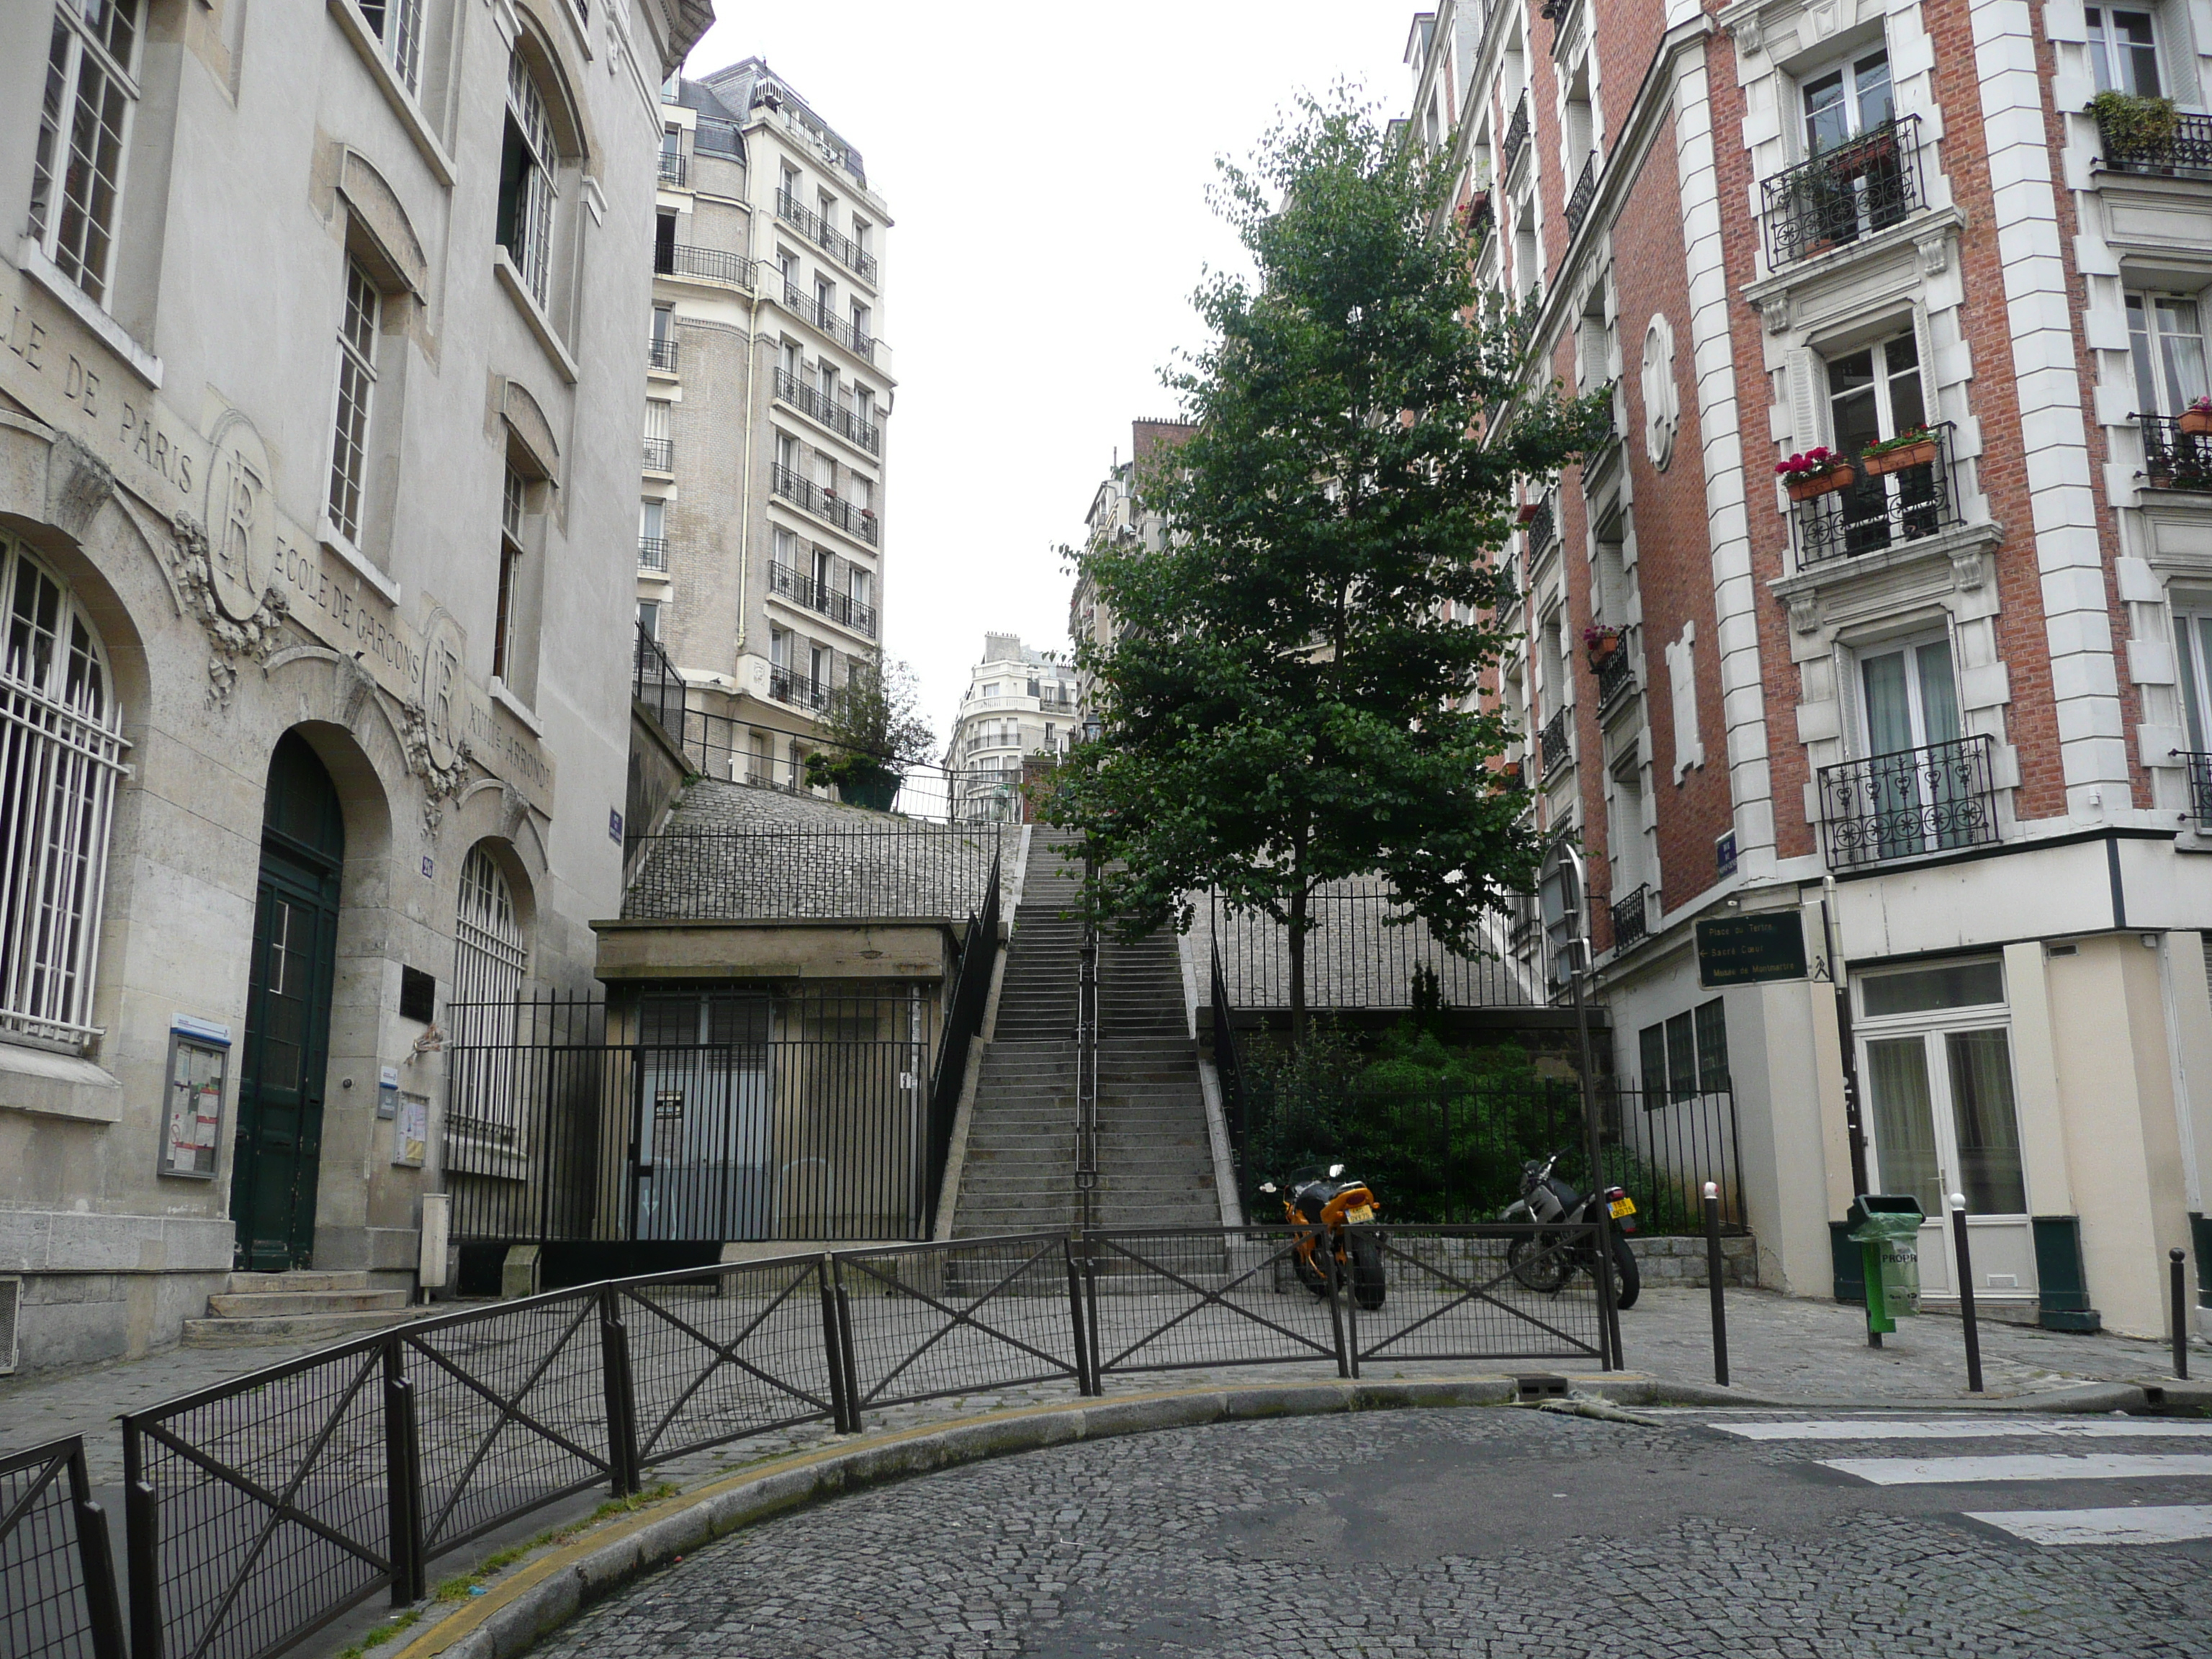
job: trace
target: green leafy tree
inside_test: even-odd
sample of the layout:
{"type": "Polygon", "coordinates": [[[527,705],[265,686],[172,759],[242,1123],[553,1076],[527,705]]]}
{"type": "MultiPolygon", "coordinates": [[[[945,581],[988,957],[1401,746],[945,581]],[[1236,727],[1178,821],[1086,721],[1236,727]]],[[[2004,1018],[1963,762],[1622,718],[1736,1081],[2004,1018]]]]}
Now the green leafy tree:
{"type": "Polygon", "coordinates": [[[1483,913],[1532,884],[1539,849],[1488,766],[1510,737],[1498,714],[1468,707],[1512,629],[1510,569],[1493,555],[1508,536],[1516,477],[1548,477],[1609,430],[1609,400],[1525,388],[1524,319],[1478,294],[1470,278],[1471,241],[1449,205],[1448,174],[1340,93],[1306,101],[1267,135],[1250,166],[1224,162],[1216,204],[1252,257],[1255,276],[1212,275],[1195,298],[1212,342],[1169,379],[1197,428],[1184,445],[1158,455],[1138,487],[1174,527],[1164,550],[1109,542],[1088,550],[1085,565],[1119,629],[1112,647],[1079,645],[1079,661],[1095,678],[1104,731],[1061,768],[1045,811],[1054,822],[1079,828],[1100,870],[1085,893],[1095,915],[1125,939],[1190,918],[1190,895],[1212,888],[1234,909],[1264,912],[1288,929],[1293,1042],[1304,1035],[1310,898],[1322,883],[1375,872],[1440,941],[1471,951],[1483,913]]]}
{"type": "Polygon", "coordinates": [[[902,660],[888,663],[878,650],[851,660],[846,681],[831,691],[817,729],[824,746],[807,756],[805,781],[818,787],[834,783],[848,803],[884,810],[889,809],[908,767],[926,759],[934,744],[933,729],[917,709],[917,694],[911,670],[902,660]]]}

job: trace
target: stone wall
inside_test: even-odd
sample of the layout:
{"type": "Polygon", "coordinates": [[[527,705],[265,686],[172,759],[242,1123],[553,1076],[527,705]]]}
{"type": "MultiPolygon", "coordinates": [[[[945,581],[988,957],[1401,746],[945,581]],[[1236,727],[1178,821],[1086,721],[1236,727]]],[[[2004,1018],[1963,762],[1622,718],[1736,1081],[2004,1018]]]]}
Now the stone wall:
{"type": "MultiPolygon", "coordinates": [[[[1635,1236],[1631,1240],[1644,1284],[1677,1288],[1705,1287],[1709,1285],[1707,1242],[1703,1237],[1635,1236]]],[[[1754,1288],[1759,1283],[1757,1240],[1747,1235],[1723,1238],[1723,1285],[1754,1288]]]]}

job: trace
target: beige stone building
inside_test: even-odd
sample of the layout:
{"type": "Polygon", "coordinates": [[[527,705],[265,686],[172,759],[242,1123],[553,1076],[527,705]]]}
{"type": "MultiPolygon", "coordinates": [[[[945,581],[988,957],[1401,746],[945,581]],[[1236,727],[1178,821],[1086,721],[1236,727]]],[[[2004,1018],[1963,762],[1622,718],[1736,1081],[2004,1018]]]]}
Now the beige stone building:
{"type": "Polygon", "coordinates": [[[0,12],[0,218],[27,231],[0,254],[0,609],[7,616],[0,740],[0,1369],[86,1361],[172,1342],[234,1267],[364,1270],[378,1285],[413,1287],[422,1203],[485,1126],[448,1134],[441,1045],[456,1000],[591,982],[594,919],[618,906],[631,663],[625,629],[635,511],[629,462],[638,427],[660,81],[710,21],[705,0],[22,0],[0,12]]]}
{"type": "Polygon", "coordinates": [[[971,682],[955,717],[944,762],[955,799],[954,817],[965,821],[1021,818],[1018,800],[1024,760],[1064,754],[1073,737],[1077,714],[1074,670],[1062,657],[1024,646],[1018,635],[986,634],[983,659],[972,670],[971,682]]]}
{"type": "Polygon", "coordinates": [[[697,80],[673,78],[665,86],[636,586],[640,623],[666,650],[690,690],[686,747],[714,775],[789,787],[802,781],[799,759],[833,688],[882,638],[885,433],[896,386],[884,330],[883,264],[890,212],[869,185],[860,155],[761,59],[749,59],[697,80]]]}
{"type": "MultiPolygon", "coordinates": [[[[1193,430],[1188,423],[1142,418],[1133,421],[1130,458],[1125,461],[1116,452],[1085,513],[1085,550],[1115,543],[1132,543],[1156,550],[1164,544],[1166,520],[1141,500],[1139,479],[1158,450],[1181,444],[1193,430]]],[[[1086,564],[1079,560],[1076,585],[1070,599],[1070,639],[1079,646],[1087,640],[1101,648],[1112,645],[1115,636],[1112,610],[1097,592],[1086,564]]],[[[1090,713],[1091,676],[1077,673],[1078,724],[1090,713]]]]}

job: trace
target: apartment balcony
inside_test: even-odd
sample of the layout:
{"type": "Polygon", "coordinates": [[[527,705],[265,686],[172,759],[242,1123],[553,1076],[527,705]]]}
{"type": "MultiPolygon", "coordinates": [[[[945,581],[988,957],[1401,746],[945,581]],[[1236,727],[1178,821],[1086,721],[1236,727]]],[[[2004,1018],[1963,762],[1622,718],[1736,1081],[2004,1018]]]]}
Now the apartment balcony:
{"type": "Polygon", "coordinates": [[[832,489],[815,483],[781,465],[771,465],[771,487],[774,492],[799,505],[809,513],[873,545],[878,541],[879,527],[874,514],[836,495],[832,489]]]}
{"type": "Polygon", "coordinates": [[[1596,663],[1595,670],[1601,712],[1609,711],[1620,700],[1634,689],[1636,682],[1627,637],[1624,633],[1613,650],[1596,663]]]}
{"type": "Polygon", "coordinates": [[[756,261],[724,250],[680,244],[657,244],[654,252],[654,274],[678,279],[749,290],[754,287],[756,261]]]}
{"type": "Polygon", "coordinates": [[[639,567],[642,569],[658,572],[666,571],[668,542],[665,537],[646,536],[641,534],[639,538],[639,567]]]}
{"type": "Polygon", "coordinates": [[[1529,561],[1532,565],[1537,557],[1558,538],[1556,515],[1551,501],[1547,496],[1530,515],[1524,524],[1525,544],[1529,561]]]}
{"type": "Polygon", "coordinates": [[[1769,267],[1776,269],[1822,254],[1893,226],[1927,204],[1920,171],[1919,117],[1907,113],[1873,128],[1849,143],[1822,153],[1764,182],[1761,209],[1769,267]]]}
{"type": "Polygon", "coordinates": [[[890,370],[890,349],[883,341],[854,327],[849,321],[838,316],[834,308],[804,296],[795,289],[787,286],[781,297],[784,307],[811,326],[830,337],[843,349],[888,374],[890,370]]]}
{"type": "Polygon", "coordinates": [[[642,470],[648,472],[673,475],[673,442],[672,438],[645,437],[642,441],[642,470]]]}
{"type": "Polygon", "coordinates": [[[678,341],[672,337],[648,339],[648,366],[651,369],[673,374],[678,365],[678,341]]]}
{"type": "Polygon", "coordinates": [[[1571,240],[1583,222],[1595,198],[1601,161],[1600,155],[1592,151],[1565,205],[1565,215],[1568,237],[1571,240]]]}
{"type": "Polygon", "coordinates": [[[1618,951],[1649,937],[1648,904],[1649,887],[1640,884],[1610,904],[1610,915],[1613,947],[1618,951]]]}
{"type": "Polygon", "coordinates": [[[2196,179],[2212,179],[2212,115],[2175,113],[2171,133],[2159,134],[2154,122],[2121,124],[2092,109],[2098,120],[2106,170],[2137,175],[2196,179]]]}
{"type": "Polygon", "coordinates": [[[874,606],[854,599],[850,593],[836,592],[828,582],[818,581],[793,567],[770,562],[770,592],[872,639],[876,636],[878,617],[874,606]]]}
{"type": "Polygon", "coordinates": [[[1847,870],[1997,842],[1999,831],[1992,774],[1993,739],[1979,735],[1857,759],[1820,769],[1817,789],[1829,869],[1847,870]]]}
{"type": "Polygon", "coordinates": [[[2145,453],[2144,479],[2150,487],[2212,494],[2212,435],[2185,431],[2179,418],[2148,414],[2135,414],[2145,453]]]}
{"type": "Polygon", "coordinates": [[[880,454],[880,427],[857,416],[852,406],[833,398],[781,368],[775,373],[775,396],[872,454],[880,454]]]}
{"type": "Polygon", "coordinates": [[[680,152],[673,153],[664,150],[659,155],[658,179],[659,183],[680,188],[687,187],[689,178],[689,158],[680,152]]]}
{"type": "Polygon", "coordinates": [[[830,698],[830,688],[827,684],[799,673],[783,665],[771,664],[769,672],[769,693],[771,699],[805,710],[818,712],[826,709],[830,698]]]}
{"type": "Polygon", "coordinates": [[[1528,135],[1530,118],[1529,96],[1525,88],[1500,144],[1500,161],[1498,177],[1501,182],[1510,175],[1528,135]]]}
{"type": "Polygon", "coordinates": [[[1862,454],[1850,464],[1856,477],[1848,486],[1792,502],[1790,510],[1799,566],[1802,568],[1885,550],[1939,534],[1964,522],[1959,509],[1952,453],[1953,428],[1948,422],[1927,428],[1928,441],[1915,447],[1894,449],[1884,454],[1862,454]]]}
{"type": "Polygon", "coordinates": [[[780,187],[775,198],[778,219],[796,228],[801,234],[872,287],[878,283],[879,266],[877,258],[865,251],[856,241],[831,228],[820,214],[806,208],[780,187]]]}
{"type": "Polygon", "coordinates": [[[2200,832],[2212,832],[2212,752],[2175,750],[2174,755],[2186,763],[2189,795],[2188,816],[2200,832]]]}
{"type": "Polygon", "coordinates": [[[1569,732],[1567,711],[1563,709],[1552,716],[1541,731],[1540,740],[1543,775],[1547,778],[1571,759],[1571,744],[1569,732]]]}

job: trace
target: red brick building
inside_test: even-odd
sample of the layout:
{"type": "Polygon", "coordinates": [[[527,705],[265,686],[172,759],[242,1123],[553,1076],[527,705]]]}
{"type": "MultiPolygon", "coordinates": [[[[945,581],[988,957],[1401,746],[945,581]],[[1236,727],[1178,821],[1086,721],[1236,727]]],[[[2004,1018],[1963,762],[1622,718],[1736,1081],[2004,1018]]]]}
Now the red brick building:
{"type": "MultiPolygon", "coordinates": [[[[1714,1167],[1741,1190],[1770,1285],[1829,1294],[1832,1231],[1856,1186],[1967,1200],[1978,1297],[2024,1317],[2158,1332],[2167,1249],[2204,1254],[2212,1109],[2212,445],[2206,326],[2212,259],[2212,42],[2190,8],[2014,0],[1618,0],[1446,3],[1413,20],[1412,135],[1455,166],[1486,286],[1535,305],[1528,373],[1613,395],[1617,441],[1557,480],[1529,480],[1530,521],[1516,536],[1528,629],[1498,689],[1522,724],[1534,809],[1585,860],[1595,981],[1612,1010],[1616,1070],[1642,1085],[1650,1133],[1705,1096],[1732,1091],[1738,1122],[1714,1167]],[[1696,924],[1764,915],[1784,943],[1801,928],[1810,975],[1717,987],[1700,969],[1696,924]],[[1828,972],[1840,957],[1850,1030],[1828,972]]],[[[1948,1228],[1929,1227],[1920,1254],[1931,1296],[1956,1295],[1948,1228]]],[[[1514,949],[1544,951],[1543,929],[1522,926],[1514,949]]]]}

